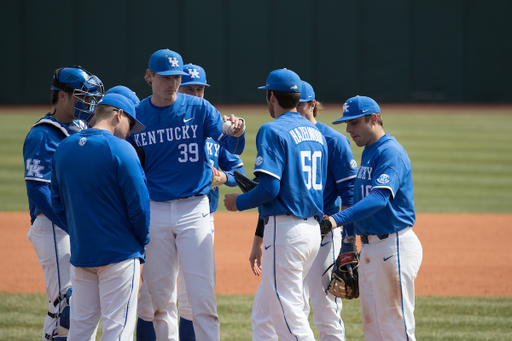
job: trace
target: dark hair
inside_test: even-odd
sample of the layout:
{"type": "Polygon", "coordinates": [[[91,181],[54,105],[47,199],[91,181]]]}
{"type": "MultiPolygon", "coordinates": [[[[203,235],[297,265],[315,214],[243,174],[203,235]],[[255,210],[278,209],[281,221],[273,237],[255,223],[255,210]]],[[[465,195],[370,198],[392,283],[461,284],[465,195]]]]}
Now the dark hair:
{"type": "MultiPolygon", "coordinates": [[[[377,116],[377,123],[381,125],[382,127],[383,125],[383,123],[382,118],[380,113],[375,113],[377,116]]],[[[367,123],[371,121],[371,115],[373,114],[369,114],[364,116],[367,123]]]]}
{"type": "Polygon", "coordinates": [[[267,93],[267,99],[270,100],[271,94],[272,93],[274,93],[279,105],[284,109],[289,109],[296,108],[299,102],[301,95],[299,92],[278,91],[274,90],[268,90],[267,93]]]}

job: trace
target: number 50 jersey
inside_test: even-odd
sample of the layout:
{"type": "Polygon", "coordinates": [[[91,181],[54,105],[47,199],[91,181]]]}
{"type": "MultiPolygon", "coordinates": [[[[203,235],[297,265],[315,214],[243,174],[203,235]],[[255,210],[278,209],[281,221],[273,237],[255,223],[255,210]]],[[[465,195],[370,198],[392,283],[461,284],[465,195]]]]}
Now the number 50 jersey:
{"type": "Polygon", "coordinates": [[[257,135],[256,142],[258,153],[255,162],[254,174],[265,173],[280,180],[280,189],[277,197],[261,206],[260,211],[261,217],[276,215],[292,215],[303,219],[315,216],[320,220],[323,215],[323,194],[326,181],[328,156],[326,140],[319,130],[312,123],[295,112],[288,112],[272,121],[261,126],[257,135]]]}

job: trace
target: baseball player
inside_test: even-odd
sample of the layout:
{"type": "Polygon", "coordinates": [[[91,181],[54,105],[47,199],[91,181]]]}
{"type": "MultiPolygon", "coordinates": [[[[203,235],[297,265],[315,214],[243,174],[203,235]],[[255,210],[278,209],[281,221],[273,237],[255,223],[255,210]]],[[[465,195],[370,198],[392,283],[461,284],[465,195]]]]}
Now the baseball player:
{"type": "MultiPolygon", "coordinates": [[[[276,332],[280,340],[315,340],[307,316],[304,312],[303,282],[319,250],[321,239],[318,221],[323,217],[323,196],[327,174],[327,142],[316,126],[296,112],[296,107],[299,102],[302,83],[299,77],[295,72],[285,69],[271,71],[264,86],[259,88],[267,90],[267,102],[270,114],[275,120],[261,126],[257,135],[256,144],[258,150],[254,173],[258,175],[259,183],[254,189],[244,194],[233,193],[225,195],[225,206],[230,211],[244,210],[259,206],[260,217],[264,219],[265,231],[263,238],[264,246],[262,266],[262,279],[254,300],[253,310],[263,306],[270,314],[276,332]]],[[[259,335],[257,329],[253,331],[253,340],[265,339],[268,335],[259,335]]]]}
{"type": "MultiPolygon", "coordinates": [[[[353,157],[348,139],[339,132],[316,120],[317,115],[321,109],[321,104],[315,100],[315,92],[309,83],[302,81],[301,98],[297,107],[298,112],[316,126],[326,139],[328,152],[328,167],[326,184],[324,192],[324,215],[331,215],[340,211],[340,204],[345,209],[352,205],[353,186],[357,171],[357,164],[353,157]]],[[[310,298],[313,309],[314,322],[319,331],[321,341],[334,340],[345,340],[345,331],[343,322],[340,317],[340,312],[342,308],[342,300],[330,294],[326,295],[325,291],[328,286],[330,278],[330,273],[323,273],[335,260],[341,245],[341,230],[337,227],[322,239],[318,254],[304,282],[304,300],[306,316],[309,315],[309,304],[310,298]]],[[[274,339],[278,339],[269,318],[269,311],[254,309],[252,316],[253,330],[258,329],[257,335],[274,335],[274,339]]],[[[249,263],[257,276],[259,273],[253,266],[261,263],[262,246],[263,239],[255,235],[249,263]]],[[[264,305],[257,305],[264,309],[264,305]]]]}
{"type": "Polygon", "coordinates": [[[214,292],[215,284],[215,268],[208,194],[211,188],[213,170],[210,166],[205,151],[205,139],[210,136],[231,153],[240,154],[245,146],[245,126],[243,120],[233,115],[229,118],[220,114],[209,102],[204,99],[178,93],[182,75],[189,75],[183,71],[182,57],[177,53],[167,49],[157,51],[151,56],[145,78],[152,88],[153,95],[141,101],[137,109],[137,116],[146,127],[146,131],[130,136],[134,143],[143,149],[145,156],[145,168],[150,196],[151,210],[150,242],[147,247],[147,259],[143,269],[143,277],[148,286],[154,310],[153,323],[157,340],[178,340],[176,299],[178,268],[181,267],[193,316],[195,336],[201,340],[219,340],[219,323],[214,292]],[[232,129],[229,135],[222,132],[223,121],[230,121],[232,129]]]}
{"type": "MultiPolygon", "coordinates": [[[[219,190],[218,186],[225,184],[230,187],[236,186],[233,173],[235,169],[245,174],[242,160],[236,155],[230,153],[212,138],[207,138],[205,146],[205,153],[212,167],[219,171],[218,180],[214,187],[209,192],[211,227],[213,233],[215,229],[214,224],[213,214],[218,207],[219,190]]],[[[146,341],[155,340],[155,336],[153,326],[151,322],[154,314],[151,298],[147,289],[147,285],[143,282],[140,291],[140,296],[138,308],[137,339],[146,341]]],[[[186,291],[185,281],[180,267],[178,278],[178,294],[180,321],[179,322],[179,336],[180,340],[195,340],[192,318],[192,313],[186,291]]],[[[183,75],[181,84],[177,92],[203,98],[205,87],[211,86],[207,83],[206,74],[203,68],[197,65],[191,64],[186,64],[183,69],[188,75],[183,75]]]]}
{"type": "Polygon", "coordinates": [[[149,240],[149,195],[140,161],[135,151],[124,138],[131,132],[141,132],[145,127],[136,120],[135,106],[131,100],[121,94],[111,93],[105,95],[96,108],[96,121],[94,128],[85,130],[63,141],[54,154],[52,178],[52,202],[55,212],[69,233],[71,244],[72,281],[74,290],[69,340],[91,340],[95,338],[97,328],[101,317],[103,330],[102,340],[133,340],[136,316],[136,304],[140,274],[140,262],[144,260],[144,248],[149,240]],[[75,180],[87,177],[94,179],[94,184],[75,180]]]}
{"type": "Polygon", "coordinates": [[[111,88],[107,90],[105,94],[111,94],[113,93],[120,94],[126,97],[131,100],[135,107],[136,106],[140,103],[140,100],[134,91],[125,86],[119,85],[111,88]]]}
{"type": "Polygon", "coordinates": [[[422,246],[412,229],[415,221],[412,174],[411,164],[407,153],[395,138],[384,132],[380,108],[374,100],[365,96],[358,96],[348,99],[344,104],[342,117],[332,124],[347,123],[347,130],[358,147],[364,147],[360,167],[355,181],[353,206],[328,218],[333,226],[340,226],[350,223],[354,223],[355,232],[361,236],[362,247],[360,257],[359,284],[363,331],[366,340],[415,340],[414,300],[414,284],[422,259],[422,246]]]}
{"type": "Polygon", "coordinates": [[[37,255],[38,261],[42,266],[48,303],[48,311],[44,325],[42,340],[65,340],[69,327],[69,297],[71,293],[70,264],[70,247],[68,234],[62,229],[63,225],[59,218],[54,212],[51,204],[50,189],[52,166],[51,161],[57,147],[65,138],[81,130],[86,125],[76,118],[88,120],[94,115],[94,106],[103,94],[103,84],[97,77],[78,66],[58,68],[55,72],[52,80],[51,91],[52,109],[48,114],[35,123],[27,135],[23,147],[26,186],[31,220],[31,227],[28,233],[28,237],[32,244],[37,255]]]}

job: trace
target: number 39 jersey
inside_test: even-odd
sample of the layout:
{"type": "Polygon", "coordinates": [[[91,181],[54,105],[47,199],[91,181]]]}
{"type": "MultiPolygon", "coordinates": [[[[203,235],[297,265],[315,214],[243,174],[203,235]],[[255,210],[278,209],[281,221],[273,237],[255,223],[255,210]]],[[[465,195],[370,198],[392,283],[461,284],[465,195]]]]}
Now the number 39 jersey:
{"type": "Polygon", "coordinates": [[[354,205],[365,197],[375,188],[390,191],[391,195],[387,206],[365,219],[353,223],[358,234],[371,235],[375,234],[380,235],[393,233],[409,226],[414,226],[415,216],[411,162],[406,152],[396,139],[387,133],[377,141],[363,150],[360,168],[355,181],[354,194],[354,205]]]}
{"type": "Polygon", "coordinates": [[[198,195],[205,195],[209,193],[211,187],[212,171],[205,153],[205,141],[207,137],[211,137],[233,154],[241,154],[245,145],[245,134],[238,138],[222,134],[222,126],[223,122],[220,114],[208,101],[197,97],[178,93],[175,102],[168,107],[162,108],[155,107],[151,102],[151,96],[141,101],[137,109],[137,119],[145,125],[146,130],[132,135],[127,139],[143,149],[145,153],[145,170],[150,197],[154,201],[166,201],[198,195]]]}
{"type": "Polygon", "coordinates": [[[282,115],[271,122],[262,125],[257,134],[256,143],[258,151],[254,172],[256,176],[260,173],[265,173],[280,180],[280,189],[278,195],[272,200],[259,207],[261,217],[276,215],[291,215],[302,218],[307,218],[315,216],[320,220],[323,214],[323,195],[327,174],[327,144],[325,138],[312,123],[295,112],[289,112],[282,115]]]}

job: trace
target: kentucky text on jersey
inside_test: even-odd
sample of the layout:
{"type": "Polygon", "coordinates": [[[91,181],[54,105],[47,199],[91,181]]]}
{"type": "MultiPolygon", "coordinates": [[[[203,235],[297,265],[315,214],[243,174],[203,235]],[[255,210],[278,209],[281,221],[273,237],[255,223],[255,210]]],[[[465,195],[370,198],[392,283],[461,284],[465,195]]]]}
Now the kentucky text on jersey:
{"type": "Polygon", "coordinates": [[[361,166],[358,173],[357,178],[365,180],[371,180],[371,176],[373,169],[372,167],[361,166]]]}
{"type": "MultiPolygon", "coordinates": [[[[206,148],[207,154],[214,157],[218,157],[219,155],[220,146],[218,143],[212,142],[214,140],[207,140],[205,144],[206,148]]],[[[216,168],[218,168],[217,166],[216,168]]]]}
{"type": "Polygon", "coordinates": [[[193,125],[187,126],[183,125],[185,126],[171,128],[161,129],[151,131],[143,132],[139,134],[134,134],[133,137],[138,147],[143,146],[155,144],[160,143],[164,143],[165,141],[182,140],[193,139],[197,138],[196,133],[199,125],[193,125]]]}
{"type": "Polygon", "coordinates": [[[298,144],[305,141],[315,141],[321,143],[323,146],[323,136],[316,128],[312,127],[306,127],[302,126],[293,129],[289,131],[289,133],[293,138],[295,142],[295,144],[298,144]]]}

